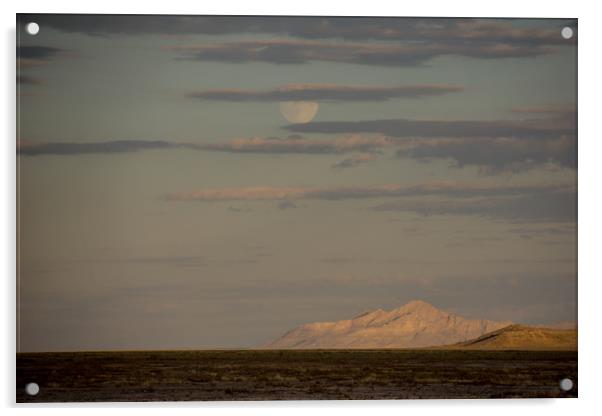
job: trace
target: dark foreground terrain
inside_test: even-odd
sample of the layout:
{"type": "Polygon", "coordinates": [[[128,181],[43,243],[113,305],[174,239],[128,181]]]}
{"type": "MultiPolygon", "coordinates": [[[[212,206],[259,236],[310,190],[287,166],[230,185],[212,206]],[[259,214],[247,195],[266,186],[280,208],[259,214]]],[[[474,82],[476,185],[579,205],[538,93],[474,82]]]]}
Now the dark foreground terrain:
{"type": "Polygon", "coordinates": [[[258,400],[347,399],[489,398],[548,397],[577,397],[577,352],[565,351],[479,351],[445,350],[341,350],[325,351],[232,350],[226,351],[87,352],[63,353],[25,353],[17,355],[17,402],[121,401],[258,400]],[[41,387],[38,396],[28,396],[23,387],[30,382],[36,382],[41,387]],[[560,391],[559,381],[564,378],[572,379],[575,387],[569,392],[560,391]]]}

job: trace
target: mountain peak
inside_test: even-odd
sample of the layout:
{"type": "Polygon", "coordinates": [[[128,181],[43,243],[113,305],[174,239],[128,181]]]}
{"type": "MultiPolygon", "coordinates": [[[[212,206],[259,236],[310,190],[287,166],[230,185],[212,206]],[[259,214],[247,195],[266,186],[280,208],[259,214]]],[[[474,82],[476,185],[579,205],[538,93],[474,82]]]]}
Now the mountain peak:
{"type": "Polygon", "coordinates": [[[439,310],[435,307],[429,303],[422,300],[412,300],[394,310],[402,311],[406,311],[411,312],[416,311],[439,310]]]}
{"type": "Polygon", "coordinates": [[[468,340],[509,325],[512,322],[499,322],[475,319],[466,319],[460,316],[443,311],[422,300],[413,300],[389,312],[378,308],[350,319],[333,322],[321,322],[304,324],[288,332],[282,337],[267,345],[267,348],[411,348],[451,344],[468,340]]]}
{"type": "Polygon", "coordinates": [[[425,306],[434,307],[434,306],[427,302],[420,299],[415,299],[406,303],[404,306],[425,306]]]}

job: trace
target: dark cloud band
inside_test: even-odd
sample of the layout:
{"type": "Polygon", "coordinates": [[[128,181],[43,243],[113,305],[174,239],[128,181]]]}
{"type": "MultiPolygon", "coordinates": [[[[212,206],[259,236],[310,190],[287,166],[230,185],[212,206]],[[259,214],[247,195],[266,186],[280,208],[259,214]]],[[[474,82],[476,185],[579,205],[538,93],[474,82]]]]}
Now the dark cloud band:
{"type": "Polygon", "coordinates": [[[514,121],[510,120],[488,121],[473,121],[467,120],[451,121],[429,120],[389,119],[381,120],[345,121],[326,121],[287,125],[282,128],[293,132],[306,133],[345,134],[356,133],[376,133],[392,137],[406,138],[419,137],[471,138],[484,137],[516,137],[520,138],[555,137],[562,135],[570,135],[575,133],[575,127],[569,122],[558,124],[556,120],[514,121]]]}
{"type": "Polygon", "coordinates": [[[20,144],[18,147],[18,154],[29,156],[50,155],[75,155],[98,154],[108,154],[134,152],[138,151],[154,149],[167,149],[181,147],[181,145],[163,141],[125,140],[120,141],[94,142],[84,143],[62,142],[35,144],[20,144]]]}
{"type": "Polygon", "coordinates": [[[16,80],[17,84],[26,85],[38,85],[43,83],[40,79],[34,77],[23,75],[17,75],[16,80]]]}
{"type": "Polygon", "coordinates": [[[21,143],[18,147],[18,153],[25,156],[107,154],[123,153],[157,149],[162,150],[179,148],[200,151],[211,151],[235,153],[282,154],[340,154],[350,152],[368,152],[392,145],[391,141],[382,137],[366,137],[355,135],[348,137],[320,139],[307,139],[296,135],[292,135],[286,138],[278,138],[274,137],[264,138],[259,137],[244,139],[236,139],[221,143],[180,143],[165,141],[126,140],[99,142],[55,142],[35,144],[31,143],[21,143]]]}
{"type": "Polygon", "coordinates": [[[438,56],[454,55],[480,59],[517,58],[532,57],[552,53],[553,49],[545,45],[533,44],[518,44],[514,45],[478,43],[467,43],[451,44],[446,42],[424,43],[361,43],[334,41],[295,40],[286,39],[282,40],[264,40],[256,41],[213,43],[184,47],[171,48],[180,53],[181,59],[230,63],[235,64],[257,62],[265,62],[275,64],[303,64],[318,61],[378,66],[401,67],[410,67],[419,66],[438,56]]]}
{"type": "Polygon", "coordinates": [[[511,138],[493,139],[462,139],[430,143],[418,143],[415,147],[397,150],[397,156],[420,160],[441,159],[452,159],[458,167],[469,166],[478,166],[483,173],[494,173],[506,171],[522,171],[548,163],[572,169],[577,168],[577,148],[575,138],[567,136],[552,140],[538,139],[515,139],[511,138]]]}
{"type": "Polygon", "coordinates": [[[58,54],[62,52],[62,49],[46,46],[17,46],[17,58],[25,59],[40,60],[46,60],[54,57],[58,54]]]}
{"type": "Polygon", "coordinates": [[[131,35],[163,34],[180,35],[189,34],[222,35],[251,33],[256,34],[284,35],[308,39],[328,39],[402,41],[445,41],[459,43],[491,43],[541,45],[575,43],[575,38],[568,41],[559,36],[561,27],[569,25],[576,32],[576,20],[548,20],[546,27],[528,27],[516,25],[511,19],[430,18],[360,17],[244,16],[202,16],[148,15],[129,16],[125,15],[72,15],[51,14],[35,15],[21,14],[18,19],[23,22],[36,21],[43,27],[51,27],[60,31],[100,35],[124,34],[131,35]]]}
{"type": "Polygon", "coordinates": [[[395,86],[388,87],[380,86],[353,86],[310,84],[301,84],[299,85],[289,85],[269,90],[262,91],[229,89],[198,91],[188,94],[189,97],[198,99],[239,102],[270,102],[293,101],[314,101],[337,102],[362,101],[383,101],[395,98],[422,98],[432,96],[437,96],[462,91],[463,87],[443,85],[429,85],[395,86]]]}

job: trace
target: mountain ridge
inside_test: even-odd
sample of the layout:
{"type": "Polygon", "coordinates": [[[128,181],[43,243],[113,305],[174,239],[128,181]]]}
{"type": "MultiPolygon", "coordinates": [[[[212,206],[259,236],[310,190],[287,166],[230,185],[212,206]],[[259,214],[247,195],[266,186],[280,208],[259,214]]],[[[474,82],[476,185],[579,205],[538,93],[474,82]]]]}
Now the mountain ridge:
{"type": "Polygon", "coordinates": [[[262,347],[268,349],[323,349],[404,348],[418,348],[458,343],[470,340],[512,324],[510,321],[494,321],[482,319],[467,319],[455,314],[441,310],[422,300],[414,300],[389,311],[377,309],[363,313],[352,318],[337,321],[317,322],[303,324],[287,332],[279,338],[262,347]]]}
{"type": "Polygon", "coordinates": [[[563,329],[535,326],[530,326],[518,324],[513,324],[508,326],[485,334],[477,338],[471,340],[448,346],[443,346],[443,348],[462,349],[498,350],[577,350],[577,329],[563,329]]]}

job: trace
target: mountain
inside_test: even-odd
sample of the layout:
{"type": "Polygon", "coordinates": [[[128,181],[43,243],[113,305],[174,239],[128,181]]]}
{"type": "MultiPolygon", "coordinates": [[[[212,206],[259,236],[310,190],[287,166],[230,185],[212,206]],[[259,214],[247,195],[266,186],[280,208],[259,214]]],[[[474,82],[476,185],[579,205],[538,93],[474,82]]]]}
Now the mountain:
{"type": "Polygon", "coordinates": [[[508,326],[512,322],[500,322],[476,319],[467,319],[438,309],[424,301],[414,300],[396,309],[389,311],[378,309],[358,316],[352,319],[333,322],[321,322],[304,324],[288,332],[278,339],[263,347],[271,349],[347,349],[414,348],[452,344],[477,338],[486,333],[508,326]]]}
{"type": "Polygon", "coordinates": [[[483,335],[475,339],[453,345],[452,348],[473,349],[505,349],[528,350],[577,350],[577,329],[562,329],[535,327],[520,325],[511,325],[483,335]]]}
{"type": "Polygon", "coordinates": [[[575,321],[558,321],[560,322],[548,323],[550,324],[534,325],[529,325],[539,328],[561,329],[571,329],[576,330],[577,328],[577,322],[575,321]]]}

